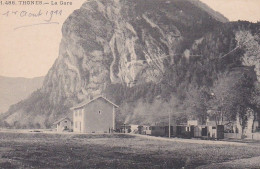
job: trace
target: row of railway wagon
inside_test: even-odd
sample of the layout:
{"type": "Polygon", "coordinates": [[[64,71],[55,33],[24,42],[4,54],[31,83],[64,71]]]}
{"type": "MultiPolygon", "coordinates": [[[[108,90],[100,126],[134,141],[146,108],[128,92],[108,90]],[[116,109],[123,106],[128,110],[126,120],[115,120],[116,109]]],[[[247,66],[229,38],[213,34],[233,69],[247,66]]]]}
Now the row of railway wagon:
{"type": "MultiPolygon", "coordinates": [[[[214,139],[224,139],[224,125],[218,125],[214,126],[206,125],[176,125],[174,126],[170,126],[170,137],[189,138],[214,139]]],[[[129,133],[146,135],[164,137],[169,137],[169,125],[167,126],[155,126],[135,125],[125,125],[121,126],[120,132],[125,133],[129,133]]]]}

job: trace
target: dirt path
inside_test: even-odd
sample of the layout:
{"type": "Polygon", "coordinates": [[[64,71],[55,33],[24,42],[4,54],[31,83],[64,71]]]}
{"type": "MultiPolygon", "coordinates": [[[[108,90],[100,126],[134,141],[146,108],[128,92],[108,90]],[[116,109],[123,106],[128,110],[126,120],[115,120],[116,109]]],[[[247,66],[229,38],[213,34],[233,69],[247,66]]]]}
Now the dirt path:
{"type": "Polygon", "coordinates": [[[248,144],[247,143],[227,142],[229,141],[220,141],[204,140],[190,139],[174,138],[169,138],[159,137],[143,135],[135,134],[129,134],[131,135],[144,138],[153,140],[170,141],[175,142],[188,143],[201,144],[218,145],[226,145],[243,146],[248,146],[248,144]]]}
{"type": "MultiPolygon", "coordinates": [[[[117,133],[115,134],[130,135],[147,139],[153,140],[168,141],[186,143],[202,144],[215,145],[226,145],[243,146],[249,146],[249,144],[245,143],[236,142],[220,141],[206,140],[192,139],[174,138],[158,137],[145,135],[124,133],[117,133]]],[[[45,130],[39,130],[40,132],[38,133],[50,134],[56,134],[75,135],[99,135],[98,133],[94,134],[82,133],[64,132],[57,132],[45,130]]],[[[0,130],[0,132],[15,133],[36,133],[38,132],[31,132],[35,130],[0,130]]],[[[109,133],[104,134],[107,135],[105,134],[110,135],[109,133]]]]}

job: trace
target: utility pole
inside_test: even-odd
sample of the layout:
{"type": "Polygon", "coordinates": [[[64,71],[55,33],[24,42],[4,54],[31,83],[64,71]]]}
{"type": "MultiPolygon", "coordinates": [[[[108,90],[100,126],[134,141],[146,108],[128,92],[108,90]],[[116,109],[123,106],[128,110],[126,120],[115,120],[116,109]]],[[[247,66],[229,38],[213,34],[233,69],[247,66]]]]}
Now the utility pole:
{"type": "Polygon", "coordinates": [[[169,112],[169,139],[171,136],[171,129],[170,116],[170,110],[169,112]]]}

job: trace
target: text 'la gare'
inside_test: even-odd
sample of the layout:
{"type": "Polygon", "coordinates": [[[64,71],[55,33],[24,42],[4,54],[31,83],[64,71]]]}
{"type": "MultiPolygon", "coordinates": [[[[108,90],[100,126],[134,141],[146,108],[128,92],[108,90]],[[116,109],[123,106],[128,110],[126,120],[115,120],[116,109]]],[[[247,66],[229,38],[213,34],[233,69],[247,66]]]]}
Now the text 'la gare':
{"type": "Polygon", "coordinates": [[[70,1],[51,1],[51,5],[72,5],[72,2],[70,1]]]}

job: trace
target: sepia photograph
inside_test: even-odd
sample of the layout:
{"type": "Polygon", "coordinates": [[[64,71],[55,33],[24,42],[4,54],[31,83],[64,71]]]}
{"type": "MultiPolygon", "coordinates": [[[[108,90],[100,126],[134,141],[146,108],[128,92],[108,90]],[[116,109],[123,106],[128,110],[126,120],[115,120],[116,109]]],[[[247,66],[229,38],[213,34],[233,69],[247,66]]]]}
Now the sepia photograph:
{"type": "Polygon", "coordinates": [[[0,0],[0,169],[88,169],[197,169],[260,169],[260,0],[0,0]]]}

